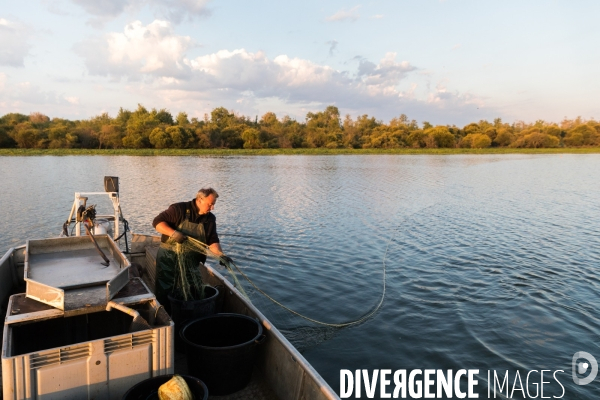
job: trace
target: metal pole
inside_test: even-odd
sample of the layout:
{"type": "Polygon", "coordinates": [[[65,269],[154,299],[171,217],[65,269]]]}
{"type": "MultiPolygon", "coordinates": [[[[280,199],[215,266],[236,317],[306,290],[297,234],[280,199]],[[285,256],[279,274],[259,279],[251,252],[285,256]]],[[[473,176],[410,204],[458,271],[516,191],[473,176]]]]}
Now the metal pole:
{"type": "Polygon", "coordinates": [[[72,208],[68,218],[67,221],[70,225],[74,212],[75,214],[77,206],[76,200],[74,200],[72,208]]]}
{"type": "Polygon", "coordinates": [[[119,202],[118,193],[114,192],[110,194],[112,202],[113,202],[114,214],[114,234],[113,238],[115,239],[120,236],[119,235],[119,202]]]}
{"type": "MultiPolygon", "coordinates": [[[[80,201],[80,193],[75,193],[75,199],[74,206],[78,209],[81,204],[80,201]]],[[[77,221],[77,218],[76,220],[76,236],[81,236],[81,222],[77,221]]]]}

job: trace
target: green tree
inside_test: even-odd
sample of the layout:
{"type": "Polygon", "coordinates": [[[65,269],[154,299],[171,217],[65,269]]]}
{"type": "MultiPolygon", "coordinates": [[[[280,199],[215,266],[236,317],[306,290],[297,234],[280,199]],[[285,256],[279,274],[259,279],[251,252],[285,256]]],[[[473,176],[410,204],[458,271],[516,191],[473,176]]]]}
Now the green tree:
{"type": "Polygon", "coordinates": [[[275,113],[269,112],[264,114],[258,124],[259,130],[258,140],[259,144],[257,144],[263,148],[276,148],[281,147],[283,132],[283,125],[277,118],[275,113]]]}
{"type": "Polygon", "coordinates": [[[459,144],[460,147],[467,148],[486,148],[491,146],[492,141],[487,134],[480,133],[471,133],[462,138],[461,142],[459,144]]]}
{"type": "Polygon", "coordinates": [[[228,127],[220,131],[220,139],[221,147],[225,148],[236,149],[243,148],[244,141],[241,136],[241,130],[245,127],[242,125],[237,125],[232,127],[228,127]]]}
{"type": "Polygon", "coordinates": [[[176,118],[177,124],[178,125],[184,127],[185,127],[190,124],[187,113],[183,112],[179,112],[176,118]]]}
{"type": "Polygon", "coordinates": [[[172,145],[172,140],[171,136],[167,133],[163,127],[155,127],[149,136],[149,140],[153,147],[159,149],[170,148],[172,145]]]}
{"type": "Polygon", "coordinates": [[[206,149],[211,147],[210,136],[210,131],[206,125],[202,125],[197,127],[194,131],[194,147],[197,148],[206,149]]]}
{"type": "Polygon", "coordinates": [[[120,107],[119,111],[116,118],[115,119],[117,124],[119,124],[123,129],[124,130],[132,114],[132,112],[127,110],[120,107]]]}
{"type": "Polygon", "coordinates": [[[403,133],[402,129],[397,129],[391,128],[382,124],[373,129],[370,135],[363,137],[363,148],[394,148],[403,147],[403,143],[401,137],[403,133]]]}
{"type": "Polygon", "coordinates": [[[112,124],[108,125],[103,125],[98,136],[100,144],[100,146],[104,146],[106,148],[112,148],[114,149],[123,147],[123,139],[124,135],[121,126],[116,124],[112,124]]]}
{"type": "Polygon", "coordinates": [[[64,125],[60,125],[56,124],[56,125],[48,129],[47,137],[49,141],[48,148],[66,148],[70,147],[68,143],[66,138],[68,131],[67,127],[64,125]]]}
{"type": "Polygon", "coordinates": [[[262,148],[262,146],[259,139],[260,131],[256,129],[252,128],[248,128],[243,131],[242,136],[244,143],[243,147],[246,149],[257,149],[262,148]]]}
{"type": "Polygon", "coordinates": [[[451,148],[455,147],[455,139],[454,135],[450,132],[449,128],[445,126],[437,126],[428,129],[424,131],[424,134],[430,138],[428,142],[428,147],[451,148]]]}
{"type": "Polygon", "coordinates": [[[548,126],[543,129],[543,132],[549,135],[554,136],[560,139],[564,136],[564,134],[563,130],[558,127],[558,126],[554,124],[548,126]]]}
{"type": "Polygon", "coordinates": [[[187,129],[181,126],[177,125],[177,126],[166,127],[166,133],[170,136],[172,143],[173,148],[188,148],[192,137],[187,129]]]}
{"type": "Polygon", "coordinates": [[[424,131],[420,130],[415,130],[411,132],[407,138],[407,143],[410,147],[417,148],[423,148],[427,146],[427,140],[428,136],[424,131]]]}
{"type": "Polygon", "coordinates": [[[306,139],[310,147],[323,147],[327,145],[331,145],[334,147],[342,146],[342,134],[340,116],[338,108],[334,106],[328,106],[325,111],[315,113],[309,112],[306,117],[306,139]]]}
{"type": "Polygon", "coordinates": [[[506,128],[500,128],[498,131],[493,143],[497,146],[505,147],[510,145],[515,139],[513,134],[506,128]]]}
{"type": "Polygon", "coordinates": [[[38,128],[43,127],[47,127],[50,121],[49,117],[41,113],[38,112],[34,112],[29,115],[29,120],[34,126],[38,128]]]}
{"type": "Polygon", "coordinates": [[[17,113],[9,113],[0,118],[0,124],[2,124],[8,127],[14,128],[17,125],[21,123],[29,121],[29,116],[23,114],[17,113]]]}
{"type": "Polygon", "coordinates": [[[126,134],[122,141],[124,146],[127,148],[143,148],[150,147],[151,143],[150,144],[149,136],[153,129],[160,125],[161,123],[157,116],[157,112],[149,113],[140,103],[137,110],[132,113],[127,122],[126,127],[126,134]]]}
{"type": "Polygon", "coordinates": [[[569,146],[591,146],[600,144],[600,136],[594,127],[587,124],[582,124],[570,129],[567,133],[564,138],[564,143],[569,146]]]}
{"type": "Polygon", "coordinates": [[[173,125],[174,123],[173,117],[171,113],[165,109],[160,109],[162,110],[156,111],[154,108],[151,113],[152,115],[159,123],[167,125],[173,125]]]}
{"type": "Polygon", "coordinates": [[[221,130],[231,125],[233,125],[235,118],[234,114],[229,112],[228,110],[222,107],[214,109],[211,113],[211,123],[217,125],[215,126],[221,130]]]}
{"type": "Polygon", "coordinates": [[[38,144],[43,138],[40,131],[34,127],[34,126],[31,122],[27,121],[28,122],[23,122],[16,125],[13,130],[13,138],[17,144],[19,148],[34,148],[38,147],[38,144]]]}
{"type": "Polygon", "coordinates": [[[284,148],[299,148],[308,147],[306,140],[305,130],[305,126],[293,119],[287,116],[282,119],[282,133],[280,142],[280,146],[284,148]]]}
{"type": "Polygon", "coordinates": [[[560,141],[557,137],[549,135],[545,133],[541,132],[539,127],[535,127],[523,132],[526,134],[521,134],[511,145],[511,147],[536,148],[550,148],[559,146],[560,141]]]}
{"type": "Polygon", "coordinates": [[[211,119],[208,125],[210,142],[212,147],[223,148],[242,148],[244,143],[241,134],[246,127],[251,124],[246,118],[239,117],[222,107],[214,109],[211,113],[211,119]]]}
{"type": "Polygon", "coordinates": [[[467,125],[463,128],[465,135],[466,136],[472,134],[480,134],[485,133],[477,123],[471,123],[467,125]]]}
{"type": "Polygon", "coordinates": [[[9,129],[5,126],[0,124],[0,148],[11,148],[16,146],[17,144],[12,137],[8,134],[9,129]]]}

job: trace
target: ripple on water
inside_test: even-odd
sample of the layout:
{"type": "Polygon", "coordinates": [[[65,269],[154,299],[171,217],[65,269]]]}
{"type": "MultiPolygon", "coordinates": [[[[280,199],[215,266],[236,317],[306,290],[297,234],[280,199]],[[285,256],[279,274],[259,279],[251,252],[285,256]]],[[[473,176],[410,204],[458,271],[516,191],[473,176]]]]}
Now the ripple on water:
{"type": "MultiPolygon", "coordinates": [[[[382,307],[371,319],[350,328],[338,329],[317,326],[286,313],[245,284],[254,302],[295,343],[335,390],[339,384],[339,370],[363,368],[510,369],[562,369],[569,372],[572,353],[582,350],[600,355],[597,348],[600,281],[597,270],[600,253],[600,188],[592,171],[599,171],[600,156],[586,156],[379,156],[199,157],[1,157],[2,185],[0,215],[5,233],[0,238],[0,249],[24,243],[27,238],[56,236],[68,214],[75,191],[102,191],[102,175],[119,176],[124,212],[135,232],[153,233],[151,222],[154,216],[174,202],[193,198],[199,186],[214,186],[220,195],[215,211],[224,248],[260,287],[284,304],[311,317],[330,322],[352,321],[373,309],[381,299],[383,266],[387,269],[386,296],[382,307]]],[[[589,385],[582,388],[563,381],[569,398],[598,398],[598,390],[589,385]]]]}

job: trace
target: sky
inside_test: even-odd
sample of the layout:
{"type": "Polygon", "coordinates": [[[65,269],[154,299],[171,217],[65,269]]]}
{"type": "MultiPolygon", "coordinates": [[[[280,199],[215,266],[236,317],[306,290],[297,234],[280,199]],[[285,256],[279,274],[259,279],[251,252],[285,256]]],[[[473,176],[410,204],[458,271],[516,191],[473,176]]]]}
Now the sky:
{"type": "Polygon", "coordinates": [[[270,111],[304,121],[307,113],[324,110],[328,105],[336,105],[342,115],[358,116],[366,114],[384,122],[403,114],[422,123],[464,125],[484,119],[502,118],[504,122],[545,120],[558,123],[564,118],[600,119],[600,25],[596,19],[600,12],[600,1],[524,0],[374,0],[370,1],[178,0],[0,0],[0,114],[41,112],[53,118],[86,119],[107,112],[114,118],[120,107],[133,111],[139,103],[148,108],[167,109],[175,116],[180,110],[200,119],[218,106],[255,119],[270,111]]]}

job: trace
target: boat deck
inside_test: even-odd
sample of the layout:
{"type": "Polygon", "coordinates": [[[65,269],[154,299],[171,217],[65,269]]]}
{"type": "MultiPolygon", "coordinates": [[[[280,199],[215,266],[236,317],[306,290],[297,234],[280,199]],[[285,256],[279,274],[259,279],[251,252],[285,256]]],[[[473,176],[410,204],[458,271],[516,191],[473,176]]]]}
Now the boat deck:
{"type": "MultiPolygon", "coordinates": [[[[268,387],[258,373],[255,373],[252,377],[252,379],[248,386],[240,391],[226,396],[211,396],[209,392],[209,399],[222,400],[278,400],[278,398],[268,387]]],[[[185,353],[176,352],[175,357],[175,373],[185,375],[188,373],[187,362],[187,358],[185,353]]]]}
{"type": "MultiPolygon", "coordinates": [[[[209,399],[222,400],[277,400],[278,398],[269,388],[260,372],[255,369],[251,381],[247,387],[238,392],[225,396],[209,396],[209,399]]],[[[146,246],[144,257],[135,261],[142,262],[143,278],[148,285],[154,284],[154,277],[155,275],[153,267],[155,265],[158,246],[154,245],[146,246]]],[[[182,352],[175,352],[175,373],[184,375],[188,373],[187,360],[186,354],[182,352]]],[[[222,307],[221,312],[232,312],[234,311],[222,307]]],[[[221,299],[221,308],[224,304],[223,299],[221,299]]]]}
{"type": "MultiPolygon", "coordinates": [[[[220,294],[217,303],[217,311],[247,315],[258,320],[262,325],[266,340],[260,345],[251,381],[245,389],[227,396],[210,396],[209,399],[224,400],[251,399],[312,400],[330,400],[339,398],[313,368],[255,306],[242,296],[228,280],[212,267],[201,268],[204,283],[218,288],[220,294]]],[[[131,252],[128,257],[132,264],[130,282],[116,295],[114,299],[125,298],[145,301],[154,286],[157,237],[134,234],[131,252]]],[[[22,293],[24,283],[22,279],[24,264],[24,246],[11,250],[0,262],[0,287],[10,279],[13,281],[9,287],[2,289],[1,295],[7,297],[11,293],[22,293]]],[[[18,313],[7,316],[7,320],[14,317],[13,323],[23,322],[24,314],[35,312],[52,314],[64,312],[57,309],[27,298],[23,294],[19,300],[18,313]]],[[[185,353],[174,353],[174,373],[187,374],[187,361],[185,353]]],[[[84,306],[89,313],[91,308],[106,306],[87,302],[84,306]]],[[[6,308],[0,310],[0,314],[6,314],[6,308]]],[[[2,399],[2,387],[0,382],[0,400],[2,399]]],[[[76,288],[76,290],[85,290],[90,288],[76,288]]],[[[87,313],[80,308],[81,313],[87,313]]]]}

